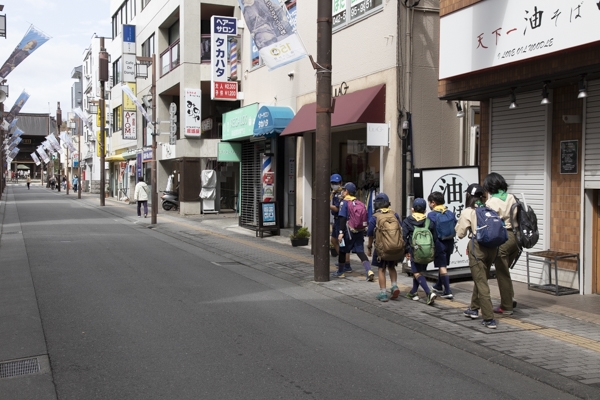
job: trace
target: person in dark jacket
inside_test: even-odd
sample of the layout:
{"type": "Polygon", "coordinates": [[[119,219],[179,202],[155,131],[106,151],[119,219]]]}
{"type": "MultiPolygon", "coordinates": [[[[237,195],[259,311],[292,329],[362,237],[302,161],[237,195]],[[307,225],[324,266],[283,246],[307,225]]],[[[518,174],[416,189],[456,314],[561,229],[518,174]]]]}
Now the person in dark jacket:
{"type": "MultiPolygon", "coordinates": [[[[402,230],[404,237],[406,258],[410,260],[411,266],[411,270],[413,274],[413,286],[410,292],[406,294],[406,297],[412,300],[418,301],[419,297],[417,292],[420,285],[426,294],[426,301],[428,305],[432,305],[436,299],[436,294],[430,290],[425,277],[421,274],[427,269],[427,264],[420,264],[415,262],[413,258],[413,254],[412,237],[415,227],[424,227],[427,219],[426,213],[427,203],[423,198],[415,198],[413,202],[412,214],[404,219],[402,223],[402,230]]],[[[433,237],[433,241],[435,244],[437,237],[435,223],[430,220],[429,227],[433,237]]]]}

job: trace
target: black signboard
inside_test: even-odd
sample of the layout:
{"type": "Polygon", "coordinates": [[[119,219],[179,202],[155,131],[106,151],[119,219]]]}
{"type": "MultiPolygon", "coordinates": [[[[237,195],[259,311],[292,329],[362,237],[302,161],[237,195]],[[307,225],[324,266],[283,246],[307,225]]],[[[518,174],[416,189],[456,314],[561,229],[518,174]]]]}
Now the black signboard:
{"type": "Polygon", "coordinates": [[[560,174],[578,174],[578,140],[566,140],[560,142],[560,174]]]}

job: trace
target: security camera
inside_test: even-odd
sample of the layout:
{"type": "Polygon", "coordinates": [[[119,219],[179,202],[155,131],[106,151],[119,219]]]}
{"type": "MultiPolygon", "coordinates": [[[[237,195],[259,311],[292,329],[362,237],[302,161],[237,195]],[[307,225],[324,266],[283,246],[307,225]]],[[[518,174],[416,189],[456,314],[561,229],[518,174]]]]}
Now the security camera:
{"type": "Polygon", "coordinates": [[[288,73],[288,77],[293,78],[294,76],[294,71],[291,71],[288,73]]]}

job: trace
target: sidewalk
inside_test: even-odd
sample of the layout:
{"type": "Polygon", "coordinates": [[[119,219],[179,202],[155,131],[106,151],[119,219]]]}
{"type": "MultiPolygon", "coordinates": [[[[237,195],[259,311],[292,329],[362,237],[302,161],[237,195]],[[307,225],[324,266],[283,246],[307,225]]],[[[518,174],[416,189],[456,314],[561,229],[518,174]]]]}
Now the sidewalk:
{"type": "MultiPolygon", "coordinates": [[[[419,302],[402,298],[382,304],[374,298],[378,293],[378,284],[365,281],[364,272],[357,258],[352,261],[354,271],[345,278],[322,283],[314,282],[314,262],[309,247],[292,247],[288,235],[291,229],[281,231],[281,236],[256,237],[255,232],[238,226],[238,218],[234,213],[193,216],[181,216],[176,212],[159,210],[157,225],[150,225],[150,218],[137,218],[134,206],[107,197],[103,210],[130,223],[142,225],[211,252],[223,255],[233,263],[260,270],[353,306],[364,311],[435,338],[448,344],[479,356],[582,398],[600,398],[600,295],[573,295],[557,296],[528,290],[526,284],[515,283],[515,295],[518,305],[513,316],[497,316],[498,327],[495,331],[481,326],[481,319],[472,320],[463,316],[461,311],[469,305],[472,281],[453,283],[454,300],[438,299],[433,306],[426,306],[423,292],[419,302]]],[[[24,296],[22,303],[27,306],[26,313],[30,326],[18,326],[33,333],[27,338],[19,338],[18,353],[0,354],[0,362],[46,353],[36,336],[41,330],[35,297],[26,279],[10,280],[4,282],[7,287],[12,281],[24,296]]],[[[10,219],[11,195],[10,184],[0,203],[0,241],[2,249],[0,256],[0,267],[4,272],[8,255],[15,262],[27,262],[19,254],[6,252],[5,242],[23,240],[17,221],[10,219]]],[[[0,319],[14,313],[14,302],[6,304],[8,293],[0,293],[0,319]]],[[[70,194],[72,201],[83,201],[88,207],[98,207],[98,195],[83,193],[81,200],[70,194]]],[[[5,325],[0,331],[0,342],[15,341],[13,330],[5,325]]],[[[412,284],[412,278],[399,274],[401,296],[407,292],[412,284]]],[[[495,280],[490,280],[494,305],[499,303],[499,296],[495,280]]],[[[331,271],[336,260],[331,258],[331,271]]],[[[67,196],[63,191],[56,196],[67,196]]]]}

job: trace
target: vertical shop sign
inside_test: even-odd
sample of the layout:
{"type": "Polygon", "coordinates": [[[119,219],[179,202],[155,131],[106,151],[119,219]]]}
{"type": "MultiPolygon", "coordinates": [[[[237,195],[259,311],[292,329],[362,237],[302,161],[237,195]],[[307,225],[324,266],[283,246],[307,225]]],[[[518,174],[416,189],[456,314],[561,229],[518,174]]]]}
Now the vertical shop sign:
{"type": "Polygon", "coordinates": [[[199,89],[185,89],[185,102],[186,106],[185,119],[185,125],[184,136],[190,138],[201,138],[201,90],[199,89]]]}
{"type": "Polygon", "coordinates": [[[237,19],[232,17],[212,16],[211,19],[211,99],[216,100],[237,100],[238,85],[238,81],[230,81],[229,58],[229,45],[228,36],[237,36],[237,19]]]}
{"type": "Polygon", "coordinates": [[[123,122],[124,120],[123,129],[123,139],[128,140],[137,140],[137,127],[136,122],[137,118],[137,113],[134,111],[124,111],[124,115],[123,122]]]}
{"type": "Polygon", "coordinates": [[[262,159],[262,184],[263,188],[262,199],[265,202],[269,202],[274,201],[275,191],[274,183],[275,181],[274,171],[272,169],[272,156],[263,154],[262,159]]]}

